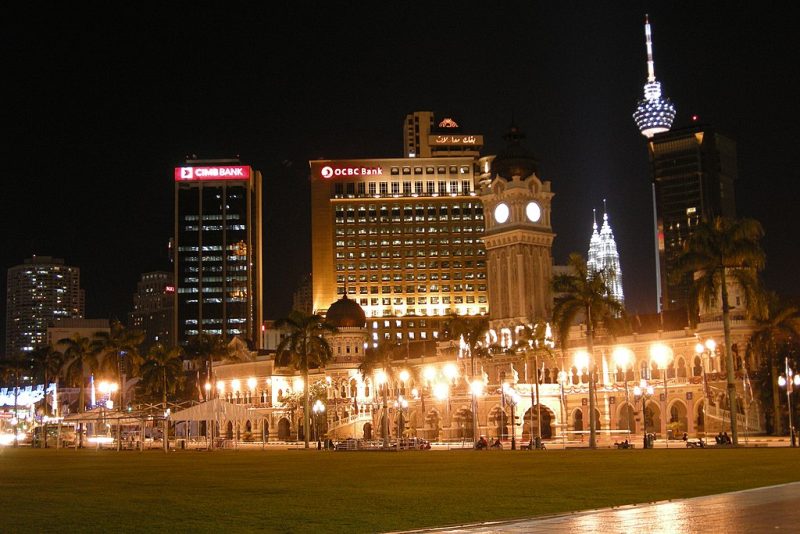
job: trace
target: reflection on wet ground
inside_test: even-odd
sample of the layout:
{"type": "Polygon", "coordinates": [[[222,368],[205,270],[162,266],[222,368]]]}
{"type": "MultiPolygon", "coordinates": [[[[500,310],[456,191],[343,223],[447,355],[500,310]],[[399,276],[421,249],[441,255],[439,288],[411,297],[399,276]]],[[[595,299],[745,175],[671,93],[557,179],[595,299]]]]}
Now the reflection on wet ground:
{"type": "Polygon", "coordinates": [[[705,532],[723,532],[727,534],[768,532],[800,532],[800,482],[696,498],[583,512],[544,518],[497,523],[487,523],[438,529],[428,532],[447,533],[522,533],[583,532],[683,534],[705,532]]]}

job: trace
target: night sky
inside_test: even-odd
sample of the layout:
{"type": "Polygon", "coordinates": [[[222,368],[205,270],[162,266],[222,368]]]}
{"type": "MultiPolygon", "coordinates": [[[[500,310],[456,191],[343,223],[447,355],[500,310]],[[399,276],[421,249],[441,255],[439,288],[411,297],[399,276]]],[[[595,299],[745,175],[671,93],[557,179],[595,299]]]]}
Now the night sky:
{"type": "Polygon", "coordinates": [[[1,207],[3,271],[33,254],[57,256],[80,268],[89,318],[126,316],[140,272],[171,268],[166,252],[173,221],[173,169],[189,153],[204,157],[239,156],[264,174],[265,316],[274,319],[289,312],[292,291],[303,272],[311,271],[308,159],[401,157],[403,116],[417,109],[455,118],[469,133],[485,134],[487,154],[499,150],[512,117],[528,135],[526,145],[538,155],[542,177],[552,182],[555,261],[563,262],[570,251],[587,251],[594,207],[601,208],[605,197],[620,252],[628,307],[635,312],[654,312],[656,302],[650,189],[646,145],[630,118],[646,77],[643,18],[648,11],[653,25],[656,76],[679,110],[676,126],[687,125],[693,113],[738,141],[739,179],[736,188],[738,215],[758,218],[766,228],[767,282],[773,289],[796,296],[797,239],[798,173],[798,40],[795,22],[779,10],[748,4],[726,11],[727,3],[665,2],[596,2],[580,7],[530,2],[478,8],[461,3],[395,3],[390,11],[306,7],[302,10],[259,2],[258,7],[142,4],[106,12],[96,10],[8,9],[1,19],[3,70],[2,126],[4,130],[1,207]]]}

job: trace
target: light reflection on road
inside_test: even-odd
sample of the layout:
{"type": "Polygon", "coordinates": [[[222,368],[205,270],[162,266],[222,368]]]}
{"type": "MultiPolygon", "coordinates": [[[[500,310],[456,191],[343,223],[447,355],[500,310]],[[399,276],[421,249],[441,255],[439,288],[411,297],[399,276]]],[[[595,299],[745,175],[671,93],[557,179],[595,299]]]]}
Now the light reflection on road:
{"type": "Polygon", "coordinates": [[[800,482],[724,494],[650,504],[636,505],[536,519],[435,529],[431,532],[454,534],[459,533],[533,533],[578,532],[678,534],[720,532],[727,534],[773,532],[800,532],[800,482]]]}

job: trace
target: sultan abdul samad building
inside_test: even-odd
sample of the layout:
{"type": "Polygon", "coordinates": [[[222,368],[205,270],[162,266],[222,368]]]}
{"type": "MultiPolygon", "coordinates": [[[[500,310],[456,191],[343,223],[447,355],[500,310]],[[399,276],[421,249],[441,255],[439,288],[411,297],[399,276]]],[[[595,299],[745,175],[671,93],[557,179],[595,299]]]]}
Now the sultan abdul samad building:
{"type": "MultiPolygon", "coordinates": [[[[459,339],[449,339],[442,333],[450,314],[491,319],[486,343],[511,348],[522,325],[550,318],[553,302],[550,283],[554,267],[550,249],[556,236],[551,225],[551,203],[558,183],[540,175],[537,159],[525,148],[523,132],[514,125],[506,136],[506,148],[495,156],[480,157],[483,137],[463,130],[454,119],[435,120],[431,112],[409,114],[404,125],[405,158],[311,161],[313,276],[313,308],[339,329],[329,337],[334,359],[309,377],[312,394],[325,403],[325,413],[316,415],[320,434],[335,439],[351,437],[379,440],[382,417],[388,417],[390,433],[442,441],[470,440],[477,434],[526,442],[537,434],[546,440],[581,441],[587,436],[590,416],[596,418],[600,439],[621,440],[646,431],[661,437],[687,432],[691,437],[730,428],[730,415],[726,410],[721,316],[713,310],[704,310],[699,325],[689,326],[685,313],[632,318],[632,334],[614,339],[599,331],[592,356],[596,365],[596,412],[589,413],[584,325],[575,325],[565,346],[555,346],[550,355],[500,354],[478,361],[474,378],[467,346],[459,339]],[[383,371],[364,377],[358,370],[367,348],[387,342],[396,344],[396,379],[388,382],[383,371]],[[477,377],[481,387],[474,400],[471,386],[477,377]],[[389,405],[384,408],[381,391],[386,386],[389,405]],[[667,355],[665,362],[654,358],[657,353],[667,355]]],[[[294,370],[275,366],[273,356],[260,356],[249,362],[214,366],[218,396],[253,409],[258,418],[223,423],[220,434],[231,439],[266,435],[271,440],[303,439],[302,402],[296,401],[306,385],[294,370]]],[[[763,432],[763,410],[749,387],[746,372],[757,364],[746,360],[744,348],[753,325],[738,315],[731,322],[741,410],[736,416],[741,434],[763,432]]]]}

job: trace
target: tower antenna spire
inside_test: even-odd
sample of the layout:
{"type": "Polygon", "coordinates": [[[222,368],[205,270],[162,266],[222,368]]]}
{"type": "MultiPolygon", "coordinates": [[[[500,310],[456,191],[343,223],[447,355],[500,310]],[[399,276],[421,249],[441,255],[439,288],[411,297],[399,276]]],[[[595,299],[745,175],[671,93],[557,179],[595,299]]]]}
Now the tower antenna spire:
{"type": "Polygon", "coordinates": [[[597,227],[596,210],[597,209],[593,208],[593,226],[595,230],[597,227]]]}
{"type": "Polygon", "coordinates": [[[654,69],[654,65],[651,28],[649,21],[649,16],[647,13],[645,16],[645,28],[646,44],[647,56],[648,78],[648,82],[652,83],[656,81],[654,69]]]}

